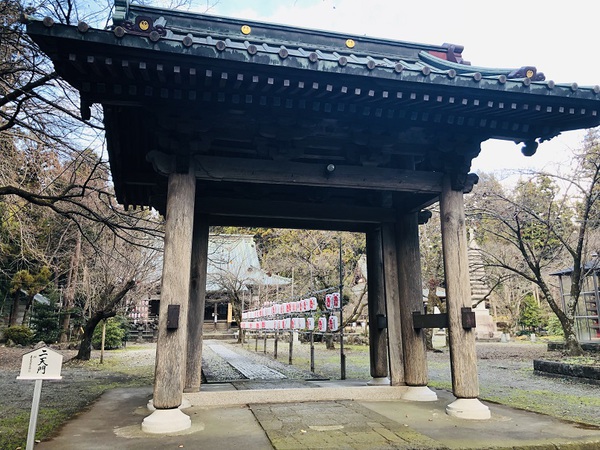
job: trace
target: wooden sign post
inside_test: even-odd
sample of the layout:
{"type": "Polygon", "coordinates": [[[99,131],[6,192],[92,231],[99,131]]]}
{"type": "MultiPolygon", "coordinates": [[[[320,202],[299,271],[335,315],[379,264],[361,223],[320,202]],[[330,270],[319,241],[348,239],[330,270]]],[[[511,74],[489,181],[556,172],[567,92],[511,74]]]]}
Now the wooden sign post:
{"type": "Polygon", "coordinates": [[[26,450],[33,450],[35,439],[35,434],[37,423],[42,384],[42,380],[58,380],[63,378],[60,376],[62,365],[63,356],[59,353],[45,347],[43,347],[27,353],[22,357],[22,362],[20,374],[17,378],[19,380],[35,380],[34,392],[28,432],[26,450]]]}

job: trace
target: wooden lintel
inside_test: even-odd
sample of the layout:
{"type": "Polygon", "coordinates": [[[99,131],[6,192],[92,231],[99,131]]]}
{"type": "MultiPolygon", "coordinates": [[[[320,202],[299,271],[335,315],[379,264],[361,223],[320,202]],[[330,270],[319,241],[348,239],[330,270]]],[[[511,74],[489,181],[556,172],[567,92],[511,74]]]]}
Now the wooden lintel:
{"type": "Polygon", "coordinates": [[[394,222],[396,218],[396,211],[390,208],[355,206],[329,204],[324,205],[294,201],[274,201],[266,199],[257,199],[252,201],[218,197],[200,197],[196,200],[201,202],[203,213],[215,216],[299,220],[303,221],[310,220],[353,223],[376,224],[384,222],[394,222]]]}
{"type": "Polygon", "coordinates": [[[397,169],[319,164],[315,164],[251,159],[196,156],[194,162],[197,178],[201,180],[214,181],[226,181],[283,185],[328,187],[337,188],[370,189],[419,193],[430,193],[437,194],[441,192],[441,186],[442,174],[431,172],[421,172],[397,169]]]}

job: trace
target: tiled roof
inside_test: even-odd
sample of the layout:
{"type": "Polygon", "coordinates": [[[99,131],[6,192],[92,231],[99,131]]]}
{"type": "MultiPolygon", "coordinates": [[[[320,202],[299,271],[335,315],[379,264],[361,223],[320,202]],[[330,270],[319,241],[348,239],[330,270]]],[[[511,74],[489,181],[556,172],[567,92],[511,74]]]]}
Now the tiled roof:
{"type": "Polygon", "coordinates": [[[533,92],[544,95],[572,96],[594,99],[600,98],[600,86],[579,87],[574,83],[559,84],[545,79],[545,75],[532,66],[513,68],[489,68],[473,66],[462,59],[462,46],[444,44],[440,46],[365,37],[220,17],[204,14],[180,13],[161,9],[128,5],[126,0],[116,0],[113,30],[118,37],[130,34],[148,37],[155,42],[161,40],[178,45],[172,49],[184,54],[193,53],[194,49],[203,48],[214,50],[220,58],[232,59],[253,57],[253,61],[264,64],[312,69],[322,71],[450,85],[465,86],[506,91],[533,92]]]}
{"type": "Polygon", "coordinates": [[[554,83],[532,66],[504,69],[475,67],[462,59],[462,46],[419,44],[131,5],[125,0],[117,0],[111,27],[102,31],[81,23],[77,27],[56,24],[49,18],[28,21],[27,32],[52,60],[59,75],[81,93],[81,114],[85,118],[94,102],[103,106],[109,157],[118,201],[126,205],[151,206],[164,212],[166,197],[166,180],[149,161],[150,151],[181,161],[192,154],[197,165],[196,175],[205,194],[203,204],[216,223],[253,217],[259,224],[264,217],[275,217],[281,226],[308,225],[304,217],[319,218],[321,227],[356,226],[387,221],[396,216],[393,203],[411,211],[435,202],[443,173],[453,173],[463,182],[482,141],[492,138],[524,143],[523,154],[532,155],[540,142],[551,139],[564,131],[600,125],[600,88],[554,83]],[[407,166],[418,173],[409,182],[404,177],[407,166]],[[333,177],[323,169],[331,165],[336,171],[333,177]],[[296,206],[280,212],[292,199],[296,206]]]}
{"type": "Polygon", "coordinates": [[[253,286],[283,286],[291,284],[291,279],[274,274],[268,273],[261,269],[257,251],[253,236],[249,235],[233,235],[211,234],[209,241],[208,252],[207,283],[206,288],[207,292],[218,292],[234,288],[237,290],[244,291],[253,286]]]}

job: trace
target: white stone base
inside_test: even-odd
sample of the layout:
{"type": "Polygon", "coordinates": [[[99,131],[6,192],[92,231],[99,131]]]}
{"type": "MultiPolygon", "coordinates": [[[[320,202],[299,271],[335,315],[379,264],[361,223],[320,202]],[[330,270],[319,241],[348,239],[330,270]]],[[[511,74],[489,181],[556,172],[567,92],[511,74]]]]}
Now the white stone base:
{"type": "Polygon", "coordinates": [[[478,420],[486,420],[491,418],[491,413],[488,407],[483,404],[477,399],[461,399],[459,398],[446,407],[446,413],[451,416],[463,419],[478,420]]]}
{"type": "Polygon", "coordinates": [[[365,383],[369,386],[388,386],[390,385],[390,381],[388,377],[376,377],[365,383]]]}
{"type": "Polygon", "coordinates": [[[402,396],[402,400],[413,401],[418,401],[422,402],[431,401],[437,401],[438,398],[436,393],[426,386],[407,386],[407,390],[402,396]]]}
{"type": "Polygon", "coordinates": [[[191,427],[191,418],[178,409],[174,409],[160,409],[156,410],[150,415],[145,418],[142,423],[142,431],[154,434],[162,434],[173,433],[185,430],[191,427]]]}
{"type": "MultiPolygon", "coordinates": [[[[189,400],[184,397],[181,403],[178,408],[179,410],[189,408],[192,406],[189,400]]],[[[153,399],[150,399],[147,404],[147,409],[151,411],[156,411],[156,409],[153,405],[153,399]]]]}

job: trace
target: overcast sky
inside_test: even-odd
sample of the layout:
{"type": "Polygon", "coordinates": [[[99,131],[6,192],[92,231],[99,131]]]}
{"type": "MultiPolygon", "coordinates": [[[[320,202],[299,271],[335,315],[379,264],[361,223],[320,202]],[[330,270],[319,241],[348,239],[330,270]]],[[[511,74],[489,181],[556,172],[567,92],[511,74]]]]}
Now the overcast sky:
{"type": "MultiPolygon", "coordinates": [[[[392,0],[221,0],[210,10],[211,14],[271,22],[318,29],[438,45],[446,42],[465,46],[462,57],[476,66],[515,68],[531,64],[545,74],[547,79],[560,83],[576,82],[581,86],[593,86],[600,83],[599,33],[600,1],[594,0],[500,2],[491,0],[424,0],[420,1],[392,0]]],[[[523,168],[551,169],[570,160],[570,149],[579,147],[584,132],[569,132],[540,145],[537,154],[530,158],[522,156],[519,146],[509,142],[489,141],[483,144],[481,155],[473,162],[473,170],[490,172],[523,168]]]]}

